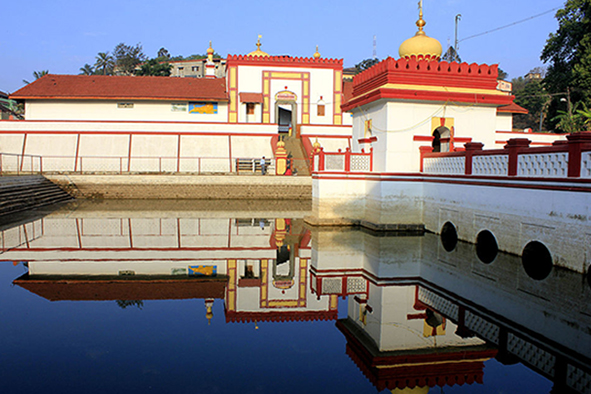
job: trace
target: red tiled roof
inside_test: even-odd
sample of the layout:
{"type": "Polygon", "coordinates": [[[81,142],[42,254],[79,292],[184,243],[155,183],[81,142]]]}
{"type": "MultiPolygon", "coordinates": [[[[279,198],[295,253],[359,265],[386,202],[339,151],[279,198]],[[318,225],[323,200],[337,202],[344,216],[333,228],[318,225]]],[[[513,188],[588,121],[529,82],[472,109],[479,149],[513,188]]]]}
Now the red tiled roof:
{"type": "Polygon", "coordinates": [[[92,279],[88,278],[78,279],[70,277],[59,279],[33,279],[26,274],[12,282],[31,292],[51,301],[64,301],[133,300],[178,299],[211,298],[220,299],[224,297],[227,279],[222,278],[158,279],[92,279]]]}
{"type": "Polygon", "coordinates": [[[225,78],[208,79],[202,78],[183,78],[144,76],[110,76],[58,75],[48,74],[24,87],[9,96],[13,99],[84,99],[107,100],[133,99],[140,100],[228,101],[225,78]]]}
{"type": "Polygon", "coordinates": [[[528,110],[524,108],[513,102],[511,104],[503,106],[497,108],[497,112],[506,113],[516,113],[527,114],[528,110]]]}
{"type": "Polygon", "coordinates": [[[263,94],[261,93],[249,93],[243,92],[239,94],[240,97],[240,101],[244,103],[262,103],[263,101],[263,94]]]}

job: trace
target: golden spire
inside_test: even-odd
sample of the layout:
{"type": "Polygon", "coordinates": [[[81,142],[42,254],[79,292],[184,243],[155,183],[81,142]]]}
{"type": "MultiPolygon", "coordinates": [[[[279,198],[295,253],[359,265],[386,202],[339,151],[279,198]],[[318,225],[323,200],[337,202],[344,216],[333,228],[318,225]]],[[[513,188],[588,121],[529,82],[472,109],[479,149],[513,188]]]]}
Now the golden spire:
{"type": "Polygon", "coordinates": [[[420,0],[418,4],[419,8],[419,20],[417,20],[416,24],[418,28],[418,32],[415,34],[420,35],[425,35],[423,28],[426,24],[426,23],[423,18],[423,7],[422,0],[420,0]]]}
{"type": "Polygon", "coordinates": [[[419,18],[416,23],[418,30],[415,35],[402,43],[399,48],[400,57],[409,59],[412,55],[418,58],[422,58],[434,60],[439,60],[442,53],[442,47],[438,40],[427,36],[423,29],[426,24],[425,20],[423,18],[423,2],[420,0],[418,4],[419,10],[419,18]]]}
{"type": "Polygon", "coordinates": [[[249,53],[248,56],[260,56],[258,57],[265,56],[270,56],[269,54],[261,50],[260,48],[262,44],[261,45],[260,39],[263,37],[260,35],[258,35],[258,38],[256,46],[257,46],[257,50],[249,53]]]}
{"type": "Polygon", "coordinates": [[[207,54],[208,62],[212,62],[213,60],[214,49],[212,47],[212,41],[209,41],[209,48],[207,50],[207,54]]]}
{"type": "Polygon", "coordinates": [[[316,45],[316,50],[314,54],[313,55],[314,58],[317,59],[321,57],[321,55],[318,50],[318,45],[316,45]]]}

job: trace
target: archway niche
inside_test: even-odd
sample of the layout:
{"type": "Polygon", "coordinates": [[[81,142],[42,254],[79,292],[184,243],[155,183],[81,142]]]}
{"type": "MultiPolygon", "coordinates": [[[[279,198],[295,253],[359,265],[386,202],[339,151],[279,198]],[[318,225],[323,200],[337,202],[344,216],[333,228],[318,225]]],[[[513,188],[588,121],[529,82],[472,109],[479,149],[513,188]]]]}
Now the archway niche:
{"type": "Polygon", "coordinates": [[[433,135],[432,133],[433,139],[432,144],[433,152],[450,152],[450,141],[451,133],[450,129],[444,126],[440,126],[434,130],[433,135]]]}
{"type": "Polygon", "coordinates": [[[553,268],[552,257],[549,251],[545,245],[538,241],[531,241],[524,247],[522,254],[522,264],[528,276],[535,280],[543,280],[549,276],[553,268]]]}
{"type": "Polygon", "coordinates": [[[491,232],[487,230],[483,230],[477,235],[476,244],[476,253],[478,257],[483,263],[488,264],[492,263],[495,259],[498,253],[498,244],[495,237],[491,232]]]}

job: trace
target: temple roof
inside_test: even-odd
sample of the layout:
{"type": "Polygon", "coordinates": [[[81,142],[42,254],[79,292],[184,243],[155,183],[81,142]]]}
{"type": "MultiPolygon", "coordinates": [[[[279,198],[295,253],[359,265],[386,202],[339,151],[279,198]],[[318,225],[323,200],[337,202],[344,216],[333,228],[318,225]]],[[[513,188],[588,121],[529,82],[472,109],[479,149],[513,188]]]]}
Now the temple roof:
{"type": "Polygon", "coordinates": [[[228,101],[225,78],[208,79],[202,78],[178,78],[151,76],[139,76],[63,75],[47,74],[10,95],[11,99],[66,99],[118,100],[122,99],[131,100],[157,100],[228,101]]]}
{"type": "Polygon", "coordinates": [[[526,109],[513,102],[511,104],[500,107],[497,108],[497,112],[508,113],[514,113],[527,114],[529,111],[526,109]]]}

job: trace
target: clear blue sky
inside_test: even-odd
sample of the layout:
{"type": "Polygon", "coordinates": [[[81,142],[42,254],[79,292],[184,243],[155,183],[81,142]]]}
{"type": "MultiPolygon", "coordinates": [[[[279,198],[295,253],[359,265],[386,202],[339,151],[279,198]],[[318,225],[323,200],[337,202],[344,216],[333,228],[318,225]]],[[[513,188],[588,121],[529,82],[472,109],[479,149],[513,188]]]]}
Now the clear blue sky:
{"type": "MultiPolygon", "coordinates": [[[[77,74],[85,63],[94,64],[96,53],[112,50],[119,42],[134,45],[141,42],[148,57],[154,57],[159,48],[166,47],[172,55],[187,55],[205,52],[210,40],[218,54],[245,54],[255,49],[257,35],[262,34],[263,50],[273,55],[311,56],[317,44],[323,57],[344,58],[344,66],[351,66],[373,55],[373,36],[377,35],[377,56],[382,59],[390,55],[397,58],[399,44],[416,32],[417,0],[336,1],[302,0],[298,1],[178,0],[173,1],[103,0],[93,2],[62,0],[29,0],[25,3],[17,1],[6,2],[2,7],[3,18],[0,27],[0,90],[11,92],[23,87],[22,79],[33,80],[33,71],[46,70],[56,74],[77,74]]],[[[454,39],[454,16],[462,13],[459,29],[460,39],[512,23],[563,5],[564,0],[506,0],[486,1],[464,0],[423,0],[427,34],[439,40],[445,49],[454,39]]],[[[505,29],[461,42],[459,48],[463,61],[499,65],[513,78],[523,75],[533,68],[542,65],[539,56],[549,34],[556,31],[557,25],[554,12],[505,29]]]]}

